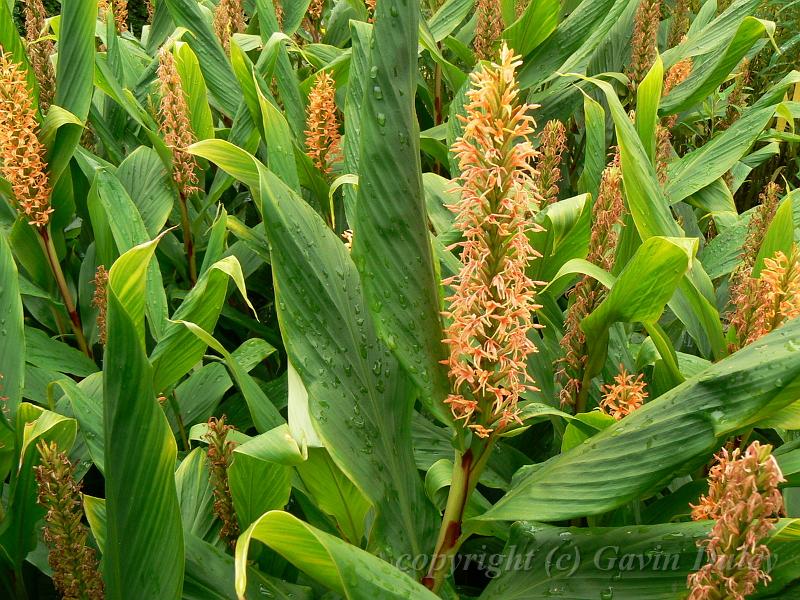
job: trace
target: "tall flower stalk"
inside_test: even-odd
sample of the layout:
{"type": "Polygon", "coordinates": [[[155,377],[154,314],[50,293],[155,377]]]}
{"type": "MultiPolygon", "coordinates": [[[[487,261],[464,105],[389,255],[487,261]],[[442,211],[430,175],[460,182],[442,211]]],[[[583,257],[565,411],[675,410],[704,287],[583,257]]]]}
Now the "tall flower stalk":
{"type": "Polygon", "coordinates": [[[189,120],[189,110],[185,92],[172,53],[163,47],[159,54],[159,64],[158,73],[161,95],[160,111],[162,116],[161,129],[165,142],[172,152],[172,176],[177,188],[182,223],[184,248],[187,256],[191,285],[197,282],[197,266],[188,206],[189,197],[198,190],[197,163],[193,155],[185,149],[197,140],[189,120]]]}
{"type": "Polygon", "coordinates": [[[306,121],[306,144],[307,154],[318,169],[327,174],[331,172],[333,165],[340,156],[341,137],[339,131],[339,121],[335,101],[335,83],[331,75],[321,70],[315,78],[315,82],[309,93],[306,121]]]}
{"type": "Polygon", "coordinates": [[[241,0],[220,0],[214,12],[213,24],[215,32],[226,53],[230,51],[230,39],[234,33],[242,33],[245,29],[245,16],[241,0]]]}
{"type": "Polygon", "coordinates": [[[495,45],[500,38],[503,30],[502,11],[500,0],[476,0],[476,12],[477,18],[475,36],[473,42],[473,48],[478,59],[485,60],[491,60],[495,55],[495,45]]]}
{"type": "Polygon", "coordinates": [[[527,370],[527,357],[538,350],[529,336],[537,326],[534,321],[536,283],[525,274],[528,263],[538,255],[530,244],[527,233],[541,228],[532,224],[530,210],[539,202],[533,165],[538,154],[528,138],[534,132],[535,122],[527,113],[533,106],[518,102],[519,89],[515,77],[518,59],[504,44],[498,64],[483,67],[472,76],[472,88],[468,93],[464,133],[452,146],[460,167],[460,201],[449,207],[455,214],[455,227],[462,232],[461,255],[462,268],[457,275],[444,281],[453,290],[445,316],[449,321],[444,340],[450,351],[447,363],[453,391],[446,400],[464,439],[469,439],[467,450],[456,450],[451,486],[432,562],[423,583],[433,590],[439,589],[461,542],[461,524],[466,506],[487,461],[494,441],[507,429],[521,423],[519,401],[524,391],[536,388],[527,370]]]}
{"type": "Polygon", "coordinates": [[[38,503],[47,510],[43,538],[50,550],[48,559],[53,572],[53,583],[64,600],[102,600],[104,596],[103,582],[99,570],[95,550],[87,545],[88,530],[82,521],[80,486],[74,479],[74,468],[64,453],[59,450],[55,442],[46,443],[42,440],[37,447],[41,457],[41,465],[35,468],[38,487],[38,503]]]}
{"type": "Polygon", "coordinates": [[[11,186],[13,202],[17,210],[32,226],[53,275],[69,316],[73,332],[80,349],[90,357],[91,351],[84,336],[79,314],[59,261],[50,231],[50,216],[53,211],[50,200],[52,190],[47,172],[46,149],[39,139],[39,124],[24,71],[21,65],[14,62],[10,54],[3,52],[0,56],[0,163],[0,172],[11,186]]]}
{"type": "Polygon", "coordinates": [[[55,73],[50,58],[54,51],[54,44],[52,40],[45,38],[47,31],[46,12],[41,0],[26,0],[24,10],[26,51],[39,86],[39,107],[42,112],[46,112],[52,101],[55,93],[55,73]]]}
{"type": "Polygon", "coordinates": [[[628,70],[628,74],[632,91],[636,89],[653,64],[657,53],[658,30],[660,26],[661,0],[641,0],[636,12],[634,20],[634,28],[631,43],[631,58],[628,70]]]}
{"type": "Polygon", "coordinates": [[[214,512],[221,522],[222,526],[219,533],[219,537],[234,549],[239,532],[239,526],[234,507],[229,485],[228,470],[231,463],[234,446],[234,442],[227,439],[228,433],[235,428],[225,423],[225,416],[219,419],[211,417],[208,422],[208,432],[205,436],[208,442],[207,456],[211,486],[215,500],[213,507],[214,512]]]}
{"type": "MultiPolygon", "coordinates": [[[[556,377],[561,383],[560,401],[563,408],[572,408],[577,412],[585,412],[591,382],[586,367],[588,360],[586,336],[580,326],[581,321],[602,302],[606,295],[606,289],[593,278],[585,275],[570,292],[570,302],[565,318],[564,335],[560,343],[565,355],[557,361],[556,377]]],[[[624,208],[621,185],[622,177],[617,156],[603,172],[597,200],[592,209],[593,223],[587,260],[607,271],[612,270],[624,208]]]]}
{"type": "Polygon", "coordinates": [[[731,454],[724,448],[716,457],[717,462],[709,473],[709,491],[693,509],[691,517],[695,520],[712,519],[716,521],[707,538],[698,543],[708,554],[709,562],[698,571],[689,575],[687,583],[690,591],[688,600],[743,600],[754,592],[760,582],[770,582],[770,576],[761,568],[770,556],[770,550],[763,542],[773,528],[783,510],[783,498],[777,486],[785,480],[775,459],[771,453],[772,447],[755,441],[743,453],[737,448],[731,454]]]}
{"type": "Polygon", "coordinates": [[[542,197],[542,207],[546,206],[558,200],[559,184],[561,177],[561,164],[563,154],[567,147],[566,129],[563,123],[557,120],[551,120],[546,123],[540,136],[541,144],[539,149],[540,155],[537,165],[539,190],[542,197]]]}

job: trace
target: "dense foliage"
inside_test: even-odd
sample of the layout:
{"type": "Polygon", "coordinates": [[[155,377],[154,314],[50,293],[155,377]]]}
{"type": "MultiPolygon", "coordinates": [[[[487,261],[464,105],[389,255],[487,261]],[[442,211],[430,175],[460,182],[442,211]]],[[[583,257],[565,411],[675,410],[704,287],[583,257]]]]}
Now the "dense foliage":
{"type": "Polygon", "coordinates": [[[11,598],[233,599],[238,598],[549,598],[656,599],[791,598],[800,586],[800,301],[800,156],[800,3],[788,0],[152,0],[148,2],[0,0],[0,558],[0,596],[11,598]]]}

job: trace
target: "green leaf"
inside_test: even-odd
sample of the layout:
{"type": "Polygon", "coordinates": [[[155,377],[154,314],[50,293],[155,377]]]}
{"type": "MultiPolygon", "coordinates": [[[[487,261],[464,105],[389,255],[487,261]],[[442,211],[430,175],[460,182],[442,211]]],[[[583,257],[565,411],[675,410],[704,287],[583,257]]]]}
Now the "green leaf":
{"type": "Polygon", "coordinates": [[[702,68],[695,68],[686,80],[679,85],[666,96],[661,103],[661,115],[674,114],[688,109],[705,98],[720,85],[759,39],[765,34],[772,35],[775,27],[774,23],[747,16],[739,25],[733,37],[727,47],[721,47],[714,58],[706,59],[702,64],[702,68]]]}
{"type": "Polygon", "coordinates": [[[241,102],[241,88],[238,84],[226,55],[209,22],[204,15],[200,4],[194,0],[164,0],[176,26],[185,28],[192,34],[186,37],[186,41],[198,59],[206,83],[210,92],[228,116],[233,118],[241,102]]]}
{"type": "Polygon", "coordinates": [[[246,528],[267,511],[285,507],[289,500],[292,480],[292,466],[301,463],[304,458],[300,449],[290,433],[287,425],[281,425],[238,446],[234,449],[232,462],[228,470],[229,485],[233,502],[241,529],[246,528]]]}
{"type": "Polygon", "coordinates": [[[139,146],[122,161],[117,169],[116,176],[125,188],[129,196],[137,208],[149,237],[155,237],[165,225],[175,202],[171,176],[156,151],[146,146],[139,146]]]}
{"type": "Polygon", "coordinates": [[[735,432],[760,421],[795,401],[800,393],[800,363],[797,359],[797,350],[800,346],[800,320],[794,320],[651,401],[583,444],[519,475],[515,486],[479,520],[514,520],[534,517],[542,521],[554,521],[605,513],[636,498],[646,497],[680,474],[689,472],[706,461],[735,432]]]}
{"type": "MultiPolygon", "coordinates": [[[[84,377],[98,370],[94,362],[79,350],[55,339],[50,338],[42,331],[34,328],[26,327],[24,339],[27,352],[25,356],[27,362],[42,368],[57,372],[70,374],[84,377]]],[[[5,385],[5,376],[2,381],[5,385]]]]}
{"type": "MultiPolygon", "coordinates": [[[[647,156],[636,132],[611,85],[604,81],[590,79],[605,93],[614,122],[620,148],[623,179],[628,206],[640,237],[644,240],[652,236],[683,237],[683,232],[673,218],[668,204],[657,180],[654,166],[647,156]]],[[[670,307],[686,326],[688,331],[704,352],[711,352],[718,358],[725,355],[726,345],[718,312],[713,304],[714,298],[711,282],[699,261],[695,260],[685,278],[681,283],[679,292],[670,303],[670,307]]]]}
{"type": "Polygon", "coordinates": [[[658,123],[658,108],[661,97],[664,77],[663,63],[659,55],[656,60],[640,84],[637,89],[636,118],[636,129],[645,151],[651,162],[655,162],[656,150],[656,130],[658,123]]]}
{"type": "MultiPolygon", "coordinates": [[[[95,24],[97,16],[97,0],[63,0],[61,9],[56,80],[56,90],[54,104],[69,112],[84,124],[87,120],[94,90],[95,52],[95,24]]],[[[68,126],[59,129],[49,153],[50,175],[53,182],[57,181],[78,146],[83,129],[78,127],[68,126]]]]}
{"type": "Polygon", "coordinates": [[[561,8],[561,3],[557,0],[538,0],[529,3],[523,14],[505,30],[503,37],[514,51],[521,56],[526,56],[548,38],[557,27],[561,8]]]}
{"type": "Polygon", "coordinates": [[[288,357],[297,370],[309,394],[309,403],[317,432],[336,463],[372,502],[378,512],[369,543],[378,551],[393,556],[407,552],[421,552],[432,540],[434,526],[432,508],[426,501],[411,454],[409,426],[414,399],[411,389],[393,356],[377,338],[364,303],[356,269],[344,245],[312,208],[253,158],[261,179],[260,193],[271,249],[279,321],[288,357]]]}
{"type": "Polygon", "coordinates": [[[183,533],[174,476],[177,448],[164,413],[156,399],[153,386],[152,369],[145,353],[143,332],[144,310],[144,292],[147,267],[155,250],[157,240],[136,247],[122,255],[111,267],[108,286],[107,333],[103,374],[107,535],[103,560],[107,597],[114,598],[180,599],[184,575],[183,533]]]}
{"type": "Polygon", "coordinates": [[[207,90],[198,59],[188,44],[179,42],[175,46],[174,53],[176,61],[176,67],[180,76],[183,87],[186,91],[189,108],[189,115],[192,129],[198,140],[213,138],[215,134],[212,114],[208,103],[207,90]]]}
{"type": "Polygon", "coordinates": [[[317,529],[284,512],[272,511],[264,515],[239,537],[236,548],[236,589],[240,599],[244,599],[247,582],[247,554],[251,540],[255,539],[267,545],[315,580],[329,589],[345,597],[355,600],[372,600],[376,598],[433,599],[437,596],[397,569],[376,557],[331,535],[317,529]]]}
{"type": "Polygon", "coordinates": [[[26,351],[23,323],[24,319],[22,300],[20,294],[18,271],[5,235],[0,235],[0,293],[0,311],[3,321],[0,325],[0,372],[3,376],[2,383],[2,392],[6,399],[5,403],[9,411],[9,417],[13,420],[20,402],[22,390],[24,386],[24,370],[26,351]]]}
{"type": "Polygon", "coordinates": [[[444,356],[436,274],[427,225],[419,153],[419,132],[414,103],[417,80],[417,57],[418,7],[409,1],[400,8],[393,4],[379,3],[371,44],[371,71],[363,99],[360,136],[359,181],[353,254],[377,331],[423,394],[427,407],[445,422],[451,418],[442,401],[450,388],[440,361],[444,356]]]}
{"type": "MultiPolygon", "coordinates": [[[[630,527],[586,528],[559,528],[524,522],[513,525],[508,542],[487,573],[494,578],[479,598],[488,600],[501,597],[505,600],[538,600],[552,597],[555,589],[560,597],[572,599],[612,597],[616,600],[672,600],[685,594],[687,576],[701,567],[707,558],[696,544],[708,535],[712,522],[702,521],[630,527]]],[[[778,531],[767,542],[774,559],[767,568],[776,583],[760,589],[757,596],[779,594],[784,585],[796,577],[799,550],[795,538],[783,539],[780,532],[792,524],[794,520],[784,519],[778,523],[778,531]]]]}
{"type": "Polygon", "coordinates": [[[582,321],[581,327],[587,335],[589,360],[587,371],[591,376],[598,374],[605,361],[608,345],[608,330],[614,322],[654,323],[660,318],[666,303],[670,300],[682,278],[691,267],[698,243],[695,238],[673,238],[651,237],[642,244],[620,274],[604,301],[582,321]]]}
{"type": "Polygon", "coordinates": [[[232,355],[212,336],[196,324],[186,321],[175,321],[185,327],[205,345],[209,346],[222,355],[242,394],[249,409],[256,429],[261,432],[269,431],[285,422],[274,405],[255,381],[232,355]]]}
{"type": "Polygon", "coordinates": [[[758,254],[752,270],[751,277],[758,277],[764,265],[764,259],[773,257],[779,251],[788,256],[791,251],[794,240],[793,203],[789,198],[785,198],[780,205],[775,214],[760,245],[758,254]]]}
{"type": "Polygon", "coordinates": [[[27,403],[20,403],[16,416],[16,447],[18,451],[18,461],[12,473],[8,494],[9,501],[0,530],[0,547],[5,549],[8,557],[16,569],[20,568],[27,554],[36,547],[38,535],[35,527],[45,512],[37,503],[38,487],[35,476],[35,468],[40,462],[40,456],[36,446],[40,441],[55,442],[61,452],[69,453],[76,438],[77,425],[75,420],[27,403]]]}
{"type": "MultiPolygon", "coordinates": [[[[233,255],[214,263],[201,277],[172,316],[172,321],[192,321],[208,332],[213,331],[228,293],[228,280],[232,279],[249,308],[253,309],[248,299],[240,263],[233,255]]],[[[153,379],[156,390],[162,392],[170,388],[202,358],[207,345],[178,323],[170,323],[165,327],[163,336],[153,350],[150,357],[153,367],[153,379]]]]}

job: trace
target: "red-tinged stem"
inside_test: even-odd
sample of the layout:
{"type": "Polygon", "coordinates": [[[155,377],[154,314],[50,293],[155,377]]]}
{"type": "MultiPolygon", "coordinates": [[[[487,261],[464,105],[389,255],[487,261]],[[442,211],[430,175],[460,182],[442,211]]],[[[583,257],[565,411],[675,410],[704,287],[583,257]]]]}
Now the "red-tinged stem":
{"type": "Polygon", "coordinates": [[[424,585],[435,593],[439,590],[451,569],[452,561],[463,542],[462,533],[462,526],[465,510],[491,452],[493,437],[486,440],[478,440],[462,454],[458,449],[455,454],[452,478],[446,506],[436,545],[427,575],[421,580],[424,585]]]}
{"type": "Polygon", "coordinates": [[[72,329],[79,347],[89,358],[92,358],[92,353],[84,335],[81,322],[80,317],[68,286],[54,247],[48,224],[46,227],[36,227],[37,236],[62,297],[71,322],[72,329]]]}

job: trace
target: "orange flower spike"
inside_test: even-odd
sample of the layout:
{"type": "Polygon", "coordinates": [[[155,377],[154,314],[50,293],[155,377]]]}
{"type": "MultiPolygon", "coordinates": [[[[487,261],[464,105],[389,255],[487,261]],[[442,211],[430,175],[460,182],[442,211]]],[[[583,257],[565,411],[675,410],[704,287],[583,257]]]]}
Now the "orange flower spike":
{"type": "Polygon", "coordinates": [[[657,41],[660,22],[661,0],[641,0],[636,12],[634,20],[634,28],[631,43],[631,59],[628,71],[631,87],[634,91],[651,67],[657,54],[657,41]]]}
{"type": "Polygon", "coordinates": [[[476,5],[477,23],[473,45],[477,58],[481,60],[490,60],[494,55],[494,44],[500,39],[504,27],[502,19],[502,9],[498,0],[477,0],[476,5]]]}
{"type": "Polygon", "coordinates": [[[542,206],[546,206],[558,200],[559,184],[561,177],[560,167],[562,160],[562,156],[567,147],[566,130],[563,124],[557,120],[551,120],[546,123],[541,133],[540,158],[537,165],[539,190],[542,196],[542,206]]]}
{"type": "Polygon", "coordinates": [[[601,410],[615,419],[620,420],[642,406],[649,394],[645,391],[646,387],[642,373],[637,376],[627,373],[625,369],[621,367],[620,373],[614,379],[614,383],[603,386],[602,390],[604,395],[600,403],[601,410]]]}
{"type": "Polygon", "coordinates": [[[109,274],[104,265],[99,265],[96,270],[95,278],[91,281],[95,287],[91,303],[93,307],[98,309],[98,314],[96,320],[98,331],[99,340],[101,344],[106,344],[107,318],[107,289],[109,274]]]}
{"type": "Polygon", "coordinates": [[[245,14],[242,5],[241,0],[220,0],[214,12],[213,24],[215,32],[226,53],[229,53],[230,39],[234,33],[242,33],[245,29],[245,14]]]}
{"type": "Polygon", "coordinates": [[[46,112],[55,94],[55,73],[50,58],[54,51],[54,42],[49,39],[41,39],[47,34],[46,12],[41,0],[27,0],[24,7],[26,51],[39,86],[39,105],[42,112],[46,112]]]}
{"type": "Polygon", "coordinates": [[[760,274],[761,302],[757,305],[755,321],[763,326],[764,331],[754,331],[748,339],[748,343],[782,325],[785,321],[800,316],[800,265],[797,245],[793,244],[792,249],[788,257],[781,251],[777,251],[773,257],[765,258],[763,268],[760,274]]]}
{"type": "Polygon", "coordinates": [[[530,245],[527,232],[542,229],[529,221],[531,205],[538,205],[533,162],[538,154],[527,138],[534,132],[535,122],[527,113],[533,106],[523,103],[517,104],[518,89],[514,72],[520,63],[509,49],[503,45],[499,63],[482,68],[471,76],[472,88],[468,93],[463,135],[452,145],[461,173],[459,202],[449,208],[456,214],[454,225],[463,233],[464,241],[459,243],[463,265],[458,275],[443,282],[454,290],[447,300],[450,308],[443,314],[452,320],[446,329],[444,342],[451,349],[447,363],[454,391],[447,399],[454,416],[481,437],[486,437],[519,419],[517,406],[520,394],[534,385],[526,369],[527,356],[538,350],[527,334],[539,325],[533,324],[537,283],[528,278],[525,272],[528,263],[539,255],[530,245]]]}
{"type": "Polygon", "coordinates": [[[309,16],[314,20],[319,20],[322,15],[325,5],[325,0],[311,0],[307,11],[309,16]]]}
{"type": "Polygon", "coordinates": [[[317,74],[315,83],[309,93],[309,97],[306,124],[306,143],[307,153],[316,167],[326,173],[330,173],[333,165],[340,156],[340,147],[341,137],[339,131],[339,123],[335,101],[335,83],[333,79],[328,73],[322,71],[317,74]]]}
{"type": "Polygon", "coordinates": [[[21,66],[14,62],[11,54],[0,54],[0,172],[10,184],[13,192],[13,200],[18,210],[25,215],[31,225],[42,228],[48,224],[52,210],[50,203],[51,189],[47,173],[46,156],[46,149],[38,138],[39,127],[25,73],[21,66]]]}
{"type": "Polygon", "coordinates": [[[188,104],[181,80],[176,67],[174,57],[168,49],[162,48],[159,54],[159,64],[158,73],[161,95],[160,113],[162,117],[161,130],[166,144],[171,150],[173,154],[173,178],[181,193],[187,195],[197,190],[198,178],[196,174],[197,162],[193,155],[187,152],[186,148],[196,141],[188,116],[189,112],[188,104]]]}
{"type": "Polygon", "coordinates": [[[777,486],[785,480],[775,459],[771,453],[772,447],[755,441],[743,453],[737,448],[731,453],[724,449],[715,457],[717,462],[709,472],[709,491],[692,510],[692,519],[697,520],[712,519],[716,521],[707,538],[699,542],[708,555],[709,563],[688,577],[689,600],[716,600],[724,598],[743,600],[754,592],[759,582],[770,582],[770,577],[761,567],[770,558],[770,550],[763,542],[773,528],[783,510],[783,498],[777,486]]]}

